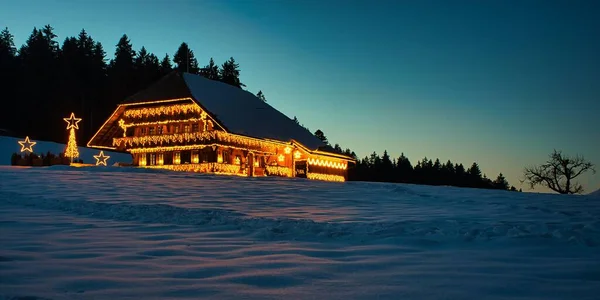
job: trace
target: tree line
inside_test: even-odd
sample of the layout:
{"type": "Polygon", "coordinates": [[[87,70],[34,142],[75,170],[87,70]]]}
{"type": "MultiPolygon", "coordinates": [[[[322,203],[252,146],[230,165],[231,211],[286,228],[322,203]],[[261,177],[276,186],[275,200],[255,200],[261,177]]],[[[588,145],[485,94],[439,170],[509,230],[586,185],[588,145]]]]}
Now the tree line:
{"type": "MultiPolygon", "coordinates": [[[[477,188],[518,191],[515,187],[510,184],[501,172],[493,181],[483,174],[478,164],[474,162],[467,168],[461,163],[454,163],[449,160],[443,164],[437,157],[434,161],[426,157],[419,161],[413,166],[410,160],[403,153],[397,158],[391,158],[386,149],[381,156],[375,152],[361,159],[350,148],[342,149],[339,144],[331,145],[322,130],[318,129],[313,134],[327,145],[323,149],[356,158],[356,164],[350,164],[348,171],[348,181],[361,181],[407,183],[433,185],[442,185],[477,188]]],[[[294,121],[300,124],[295,116],[294,121]]]]}
{"type": "MultiPolygon", "coordinates": [[[[35,139],[64,142],[67,135],[62,119],[72,112],[83,119],[78,135],[78,140],[87,141],[104,122],[120,102],[174,70],[197,74],[241,88],[246,87],[240,80],[240,67],[233,57],[218,66],[212,57],[204,67],[200,67],[194,53],[185,42],[182,42],[171,57],[167,53],[161,59],[143,46],[136,51],[126,33],[119,39],[114,50],[114,59],[107,60],[104,46],[99,42],[94,40],[83,28],[77,36],[66,37],[60,44],[52,26],[47,25],[42,28],[35,28],[24,44],[17,49],[14,43],[14,37],[6,27],[0,33],[0,78],[3,87],[0,92],[3,100],[3,107],[0,111],[0,129],[8,130],[19,136],[28,135],[35,139]]],[[[258,98],[267,101],[261,90],[258,98]]]]}

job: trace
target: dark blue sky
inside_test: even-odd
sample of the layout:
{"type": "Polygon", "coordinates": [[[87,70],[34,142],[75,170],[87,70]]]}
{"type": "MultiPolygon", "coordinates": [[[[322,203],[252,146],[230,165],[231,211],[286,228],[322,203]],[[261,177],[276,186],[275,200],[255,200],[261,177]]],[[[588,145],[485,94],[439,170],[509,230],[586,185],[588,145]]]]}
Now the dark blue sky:
{"type": "MultiPolygon", "coordinates": [[[[426,156],[470,164],[477,160],[488,177],[495,177],[502,171],[516,187],[524,165],[543,162],[554,147],[572,154],[580,154],[600,165],[600,1],[288,1],[182,1],[112,1],[4,1],[0,13],[0,26],[9,28],[18,47],[26,40],[34,26],[53,25],[61,43],[66,37],[76,35],[83,27],[95,39],[103,43],[109,59],[113,56],[115,44],[123,33],[127,33],[137,51],[143,46],[160,57],[173,54],[182,41],[188,42],[202,66],[213,56],[219,64],[232,55],[241,65],[241,79],[252,93],[262,89],[270,104],[291,117],[295,115],[311,130],[322,129],[331,141],[355,150],[361,158],[376,150],[379,154],[385,149],[396,158],[402,151],[414,162],[426,156]]],[[[600,174],[582,179],[589,191],[600,188],[600,174]]]]}

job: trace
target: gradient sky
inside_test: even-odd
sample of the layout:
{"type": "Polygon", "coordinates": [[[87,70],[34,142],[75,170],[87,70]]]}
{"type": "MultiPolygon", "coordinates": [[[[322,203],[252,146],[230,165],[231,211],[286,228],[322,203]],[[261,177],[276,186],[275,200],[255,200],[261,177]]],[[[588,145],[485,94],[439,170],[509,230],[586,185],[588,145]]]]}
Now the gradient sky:
{"type": "MultiPolygon", "coordinates": [[[[18,47],[28,38],[34,26],[53,25],[61,45],[66,37],[77,35],[82,28],[103,45],[109,58],[113,57],[115,46],[122,33],[127,33],[137,51],[143,46],[161,58],[167,53],[172,56],[181,42],[188,42],[202,66],[212,57],[220,64],[232,55],[241,65],[241,79],[253,93],[263,89],[269,103],[290,117],[295,116],[312,131],[322,129],[330,141],[352,149],[361,157],[386,149],[395,158],[403,151],[414,163],[424,157],[461,162],[467,166],[476,160],[490,179],[503,172],[511,184],[529,190],[519,183],[524,165],[543,163],[554,147],[570,154],[580,154],[600,166],[600,1],[422,1],[291,1],[148,0],[144,1],[3,1],[0,12],[0,26],[9,28],[18,47]]],[[[600,188],[600,172],[580,179],[589,192],[600,188]]]]}

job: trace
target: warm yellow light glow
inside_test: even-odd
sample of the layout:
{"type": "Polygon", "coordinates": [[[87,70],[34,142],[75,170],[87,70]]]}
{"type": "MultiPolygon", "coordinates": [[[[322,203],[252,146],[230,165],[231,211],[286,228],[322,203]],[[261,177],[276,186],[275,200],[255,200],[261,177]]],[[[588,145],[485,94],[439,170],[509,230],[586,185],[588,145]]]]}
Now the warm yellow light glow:
{"type": "Polygon", "coordinates": [[[164,153],[160,152],[157,155],[157,165],[164,165],[164,153]]]}
{"type": "Polygon", "coordinates": [[[107,166],[107,160],[111,157],[109,156],[104,155],[103,151],[100,151],[99,155],[95,155],[93,156],[96,160],[96,165],[102,165],[107,166]]]}
{"type": "MultiPolygon", "coordinates": [[[[234,149],[241,150],[249,150],[248,148],[229,146],[231,145],[215,144],[208,144],[204,145],[193,145],[173,146],[157,147],[135,148],[126,150],[133,154],[142,153],[166,152],[173,151],[200,150],[209,147],[218,147],[234,149]]],[[[256,153],[260,153],[268,155],[272,155],[275,153],[263,151],[251,150],[256,153]]]]}
{"type": "Polygon", "coordinates": [[[198,151],[192,151],[191,154],[191,159],[192,163],[199,163],[199,155],[198,151]]]}
{"type": "Polygon", "coordinates": [[[285,156],[281,154],[278,156],[278,161],[280,162],[284,162],[285,160],[285,156]]]}
{"type": "Polygon", "coordinates": [[[344,176],[328,174],[312,173],[308,173],[307,176],[308,179],[315,180],[327,181],[344,182],[345,180],[344,176]]]}
{"type": "Polygon", "coordinates": [[[79,153],[78,148],[76,143],[75,128],[71,126],[69,133],[69,137],[67,145],[65,151],[65,157],[68,157],[72,159],[75,158],[79,157],[79,153]]]}
{"type": "Polygon", "coordinates": [[[171,165],[157,166],[147,166],[144,168],[148,168],[165,169],[175,171],[194,172],[211,173],[215,174],[234,175],[247,176],[239,172],[241,169],[239,165],[226,164],[212,163],[200,163],[196,164],[171,165]]]}
{"type": "MultiPolygon", "coordinates": [[[[126,128],[138,126],[149,126],[164,125],[176,123],[194,123],[198,122],[203,121],[202,119],[198,118],[190,118],[186,119],[172,119],[160,121],[139,122],[137,123],[134,122],[130,123],[125,123],[125,121],[124,120],[121,127],[121,122],[122,120],[119,121],[119,126],[125,130],[126,128]]],[[[210,123],[210,120],[206,121],[210,123]]]]}
{"type": "Polygon", "coordinates": [[[69,118],[63,118],[67,123],[68,124],[66,129],[68,130],[73,128],[75,129],[79,129],[78,127],[78,123],[83,119],[79,118],[76,118],[73,112],[70,116],[69,118]]]}
{"type": "Polygon", "coordinates": [[[119,128],[120,126],[123,130],[123,137],[126,137],[126,133],[127,127],[125,124],[125,121],[122,119],[121,118],[118,122],[119,128]]]}
{"type": "Polygon", "coordinates": [[[347,169],[347,164],[339,162],[336,162],[318,159],[309,158],[307,161],[309,165],[322,166],[337,169],[343,169],[343,170],[347,169]]]}
{"type": "Polygon", "coordinates": [[[257,167],[259,167],[259,161],[257,160],[254,161],[254,166],[257,167]]]}
{"type": "Polygon", "coordinates": [[[236,156],[235,159],[235,163],[236,165],[240,165],[241,163],[240,157],[238,156],[236,156]]]}
{"type": "Polygon", "coordinates": [[[138,165],[141,166],[146,166],[147,164],[147,158],[146,154],[142,154],[141,156],[140,154],[138,165]]]}
{"type": "Polygon", "coordinates": [[[294,157],[296,159],[300,159],[302,156],[301,152],[297,150],[296,152],[295,150],[294,157]]]}
{"type": "Polygon", "coordinates": [[[284,153],[286,154],[290,154],[292,150],[292,148],[288,146],[287,145],[284,149],[284,153]]]}
{"type": "Polygon", "coordinates": [[[219,163],[223,163],[223,157],[221,152],[219,152],[217,158],[217,162],[219,163]]]}
{"type": "Polygon", "coordinates": [[[197,104],[193,103],[194,104],[184,104],[166,105],[155,107],[134,108],[128,109],[123,113],[124,117],[134,119],[146,118],[150,117],[166,115],[171,116],[183,114],[194,113],[202,114],[202,110],[197,104]]]}
{"type": "Polygon", "coordinates": [[[24,141],[18,141],[18,142],[21,146],[21,151],[19,152],[33,152],[33,146],[38,142],[34,142],[30,141],[29,137],[27,135],[24,141]]]}
{"type": "Polygon", "coordinates": [[[117,147],[126,146],[132,147],[135,146],[160,146],[171,143],[216,142],[237,144],[241,146],[261,148],[267,150],[263,152],[275,153],[276,149],[276,145],[273,143],[231,134],[220,131],[206,131],[202,132],[180,133],[172,134],[156,135],[113,138],[113,146],[117,147]]]}
{"type": "Polygon", "coordinates": [[[176,164],[180,164],[181,162],[181,153],[179,152],[174,152],[173,155],[173,163],[176,164]]]}
{"type": "Polygon", "coordinates": [[[283,176],[290,177],[292,176],[292,169],[287,167],[275,166],[266,166],[266,169],[269,175],[283,176]]]}

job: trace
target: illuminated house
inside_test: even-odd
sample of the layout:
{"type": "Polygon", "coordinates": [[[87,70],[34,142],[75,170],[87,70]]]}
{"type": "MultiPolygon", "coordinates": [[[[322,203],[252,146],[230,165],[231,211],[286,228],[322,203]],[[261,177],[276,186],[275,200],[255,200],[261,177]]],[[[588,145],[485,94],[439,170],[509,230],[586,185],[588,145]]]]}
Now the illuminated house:
{"type": "Polygon", "coordinates": [[[123,101],[88,143],[88,147],[125,151],[132,153],[134,165],[142,167],[248,176],[269,176],[302,177],[321,180],[346,181],[348,164],[355,162],[350,157],[323,150],[325,145],[307,130],[251,93],[230,85],[188,73],[172,72],[154,84],[123,101]]]}

